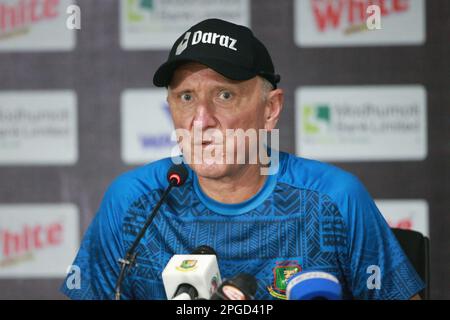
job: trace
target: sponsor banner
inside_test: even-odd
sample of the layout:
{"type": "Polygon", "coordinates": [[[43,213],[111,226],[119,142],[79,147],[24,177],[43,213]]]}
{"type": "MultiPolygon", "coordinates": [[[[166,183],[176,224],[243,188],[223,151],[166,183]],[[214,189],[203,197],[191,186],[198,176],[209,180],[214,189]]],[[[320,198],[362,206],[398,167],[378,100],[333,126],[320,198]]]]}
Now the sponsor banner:
{"type": "Polygon", "coordinates": [[[429,210],[427,201],[422,199],[417,199],[413,200],[375,200],[376,204],[379,209],[388,223],[390,227],[417,231],[428,237],[429,237],[429,210]]]}
{"type": "Polygon", "coordinates": [[[301,47],[358,46],[401,45],[420,45],[424,43],[426,35],[425,10],[425,0],[381,0],[377,1],[369,0],[294,0],[294,36],[296,44],[301,47]],[[368,18],[374,17],[372,12],[367,13],[367,8],[372,4],[378,5],[380,10],[380,29],[370,30],[367,26],[368,19],[370,26],[373,20],[368,18]]]}
{"type": "Polygon", "coordinates": [[[166,89],[132,89],[123,92],[121,98],[121,154],[123,162],[130,165],[147,163],[152,161],[171,156],[171,152],[177,148],[174,135],[172,142],[172,134],[174,131],[168,104],[166,100],[167,94],[166,89]]]}
{"type": "Polygon", "coordinates": [[[67,8],[74,3],[72,0],[2,0],[0,3],[0,51],[66,51],[71,50],[75,47],[76,35],[74,30],[69,30],[66,26],[66,22],[70,15],[66,13],[67,8]]]}
{"type": "Polygon", "coordinates": [[[296,148],[297,154],[303,157],[312,158],[327,161],[393,161],[424,160],[427,154],[426,89],[419,85],[392,85],[390,86],[340,86],[318,87],[302,87],[296,90],[296,148]]]}
{"type": "Polygon", "coordinates": [[[66,274],[67,268],[73,261],[79,246],[79,215],[78,208],[71,204],[13,204],[11,205],[0,205],[0,278],[29,278],[56,277],[63,278],[66,274]]]}
{"type": "Polygon", "coordinates": [[[73,91],[65,90],[56,90],[54,91],[0,91],[0,165],[70,165],[76,163],[78,158],[77,98],[73,91]]]}
{"type": "Polygon", "coordinates": [[[120,39],[121,47],[128,50],[151,49],[170,49],[177,38],[191,26],[207,18],[217,18],[227,20],[238,24],[250,26],[250,7],[249,0],[133,0],[124,0],[120,2],[120,39]]]}

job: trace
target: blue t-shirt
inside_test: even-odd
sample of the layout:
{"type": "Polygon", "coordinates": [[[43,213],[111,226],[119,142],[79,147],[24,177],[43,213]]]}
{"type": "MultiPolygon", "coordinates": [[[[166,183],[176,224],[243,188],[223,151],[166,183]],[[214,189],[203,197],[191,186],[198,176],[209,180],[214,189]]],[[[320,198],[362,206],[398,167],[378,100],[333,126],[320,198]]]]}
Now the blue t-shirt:
{"type": "MultiPolygon", "coordinates": [[[[356,177],[336,167],[316,161],[301,158],[280,152],[278,173],[269,176],[261,190],[247,201],[237,204],[219,203],[203,193],[194,172],[189,168],[189,177],[184,185],[171,191],[137,248],[137,264],[127,275],[122,287],[122,299],[166,299],[161,274],[169,259],[175,254],[187,254],[200,245],[208,245],[216,251],[222,278],[230,278],[242,272],[253,274],[258,282],[256,299],[285,299],[286,280],[295,272],[309,270],[324,271],[335,275],[342,285],[345,298],[364,299],[408,299],[424,288],[423,283],[406,257],[368,192],[356,177]]],[[[115,283],[120,269],[118,259],[123,257],[168,184],[166,174],[173,161],[169,157],[133,170],[118,177],[107,190],[100,207],[85,235],[73,265],[79,267],[81,279],[80,288],[69,286],[65,280],[61,288],[62,292],[72,299],[113,299],[115,283]]]]}

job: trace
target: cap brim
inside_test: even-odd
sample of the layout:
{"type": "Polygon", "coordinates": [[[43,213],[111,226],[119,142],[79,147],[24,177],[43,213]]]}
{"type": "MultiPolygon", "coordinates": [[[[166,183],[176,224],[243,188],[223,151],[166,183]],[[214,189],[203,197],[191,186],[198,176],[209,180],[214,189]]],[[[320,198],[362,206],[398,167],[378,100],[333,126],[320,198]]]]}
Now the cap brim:
{"type": "Polygon", "coordinates": [[[234,80],[247,80],[253,78],[258,74],[255,71],[249,70],[245,68],[237,66],[231,63],[224,60],[213,59],[204,57],[190,57],[177,60],[173,60],[165,63],[161,65],[155,73],[153,79],[153,84],[158,87],[165,87],[169,86],[175,71],[180,65],[190,62],[197,62],[206,66],[212,69],[218,73],[229,79],[234,80]]]}

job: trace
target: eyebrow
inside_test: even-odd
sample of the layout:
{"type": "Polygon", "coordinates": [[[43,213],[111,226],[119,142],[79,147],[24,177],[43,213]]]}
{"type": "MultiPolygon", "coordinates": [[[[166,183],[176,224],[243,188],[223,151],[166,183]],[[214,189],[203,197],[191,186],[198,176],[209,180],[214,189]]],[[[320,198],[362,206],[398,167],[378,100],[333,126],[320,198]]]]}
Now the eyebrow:
{"type": "MultiPolygon", "coordinates": [[[[211,90],[221,90],[225,89],[236,92],[240,89],[238,85],[231,83],[226,83],[222,84],[216,84],[212,86],[211,90]]],[[[195,92],[196,90],[192,88],[188,87],[179,89],[170,88],[170,87],[167,89],[176,94],[187,92],[195,92]]]]}
{"type": "Polygon", "coordinates": [[[179,94],[177,93],[187,92],[191,92],[194,90],[190,89],[176,89],[168,87],[168,91],[174,93],[179,94]]]}

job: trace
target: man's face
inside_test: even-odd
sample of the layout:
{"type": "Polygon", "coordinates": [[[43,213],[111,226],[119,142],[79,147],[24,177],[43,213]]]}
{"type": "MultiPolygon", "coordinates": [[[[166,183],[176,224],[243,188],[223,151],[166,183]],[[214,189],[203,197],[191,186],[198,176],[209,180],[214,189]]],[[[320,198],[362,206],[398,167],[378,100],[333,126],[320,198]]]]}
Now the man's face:
{"type": "Polygon", "coordinates": [[[262,80],[257,77],[244,81],[235,81],[228,79],[206,66],[196,63],[189,63],[181,66],[175,71],[168,90],[168,100],[174,124],[176,129],[185,129],[191,133],[189,141],[182,141],[180,145],[185,158],[190,154],[192,159],[190,166],[200,177],[211,178],[219,178],[231,175],[238,170],[239,165],[225,163],[226,146],[234,145],[233,151],[239,150],[235,137],[226,134],[228,129],[254,129],[257,133],[259,129],[269,129],[265,116],[266,102],[263,98],[262,80]],[[200,127],[203,133],[199,140],[194,133],[195,125],[197,132],[200,127]],[[223,139],[217,138],[218,133],[222,134],[223,139]],[[222,164],[218,163],[217,159],[222,159],[222,164]],[[202,150],[200,154],[196,151],[202,150]]]}

